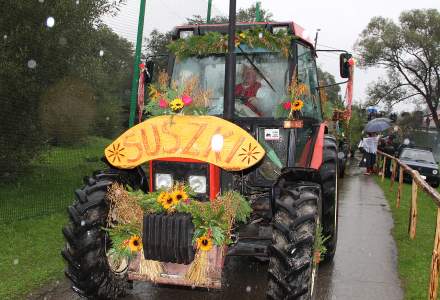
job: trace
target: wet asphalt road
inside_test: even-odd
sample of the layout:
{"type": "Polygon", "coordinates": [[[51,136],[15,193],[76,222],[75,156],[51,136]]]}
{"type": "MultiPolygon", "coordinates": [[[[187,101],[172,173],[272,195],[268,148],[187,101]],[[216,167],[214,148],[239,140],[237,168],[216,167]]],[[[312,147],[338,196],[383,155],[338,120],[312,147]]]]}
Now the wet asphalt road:
{"type": "MultiPolygon", "coordinates": [[[[320,266],[315,299],[340,299],[379,300],[384,299],[391,300],[404,298],[397,272],[396,255],[396,246],[390,232],[393,224],[388,205],[381,190],[375,183],[373,178],[362,175],[361,169],[357,168],[357,163],[354,159],[346,172],[346,176],[340,184],[339,197],[339,232],[338,245],[335,257],[332,263],[320,266]]],[[[134,288],[125,299],[129,300],[150,299],[164,300],[205,299],[250,299],[254,300],[265,299],[267,264],[255,260],[251,258],[228,257],[225,264],[225,288],[221,291],[209,291],[201,289],[155,286],[148,283],[135,283],[134,288]]],[[[75,300],[80,299],[71,292],[68,281],[64,280],[53,284],[30,296],[29,299],[58,299],[75,300]]]]}

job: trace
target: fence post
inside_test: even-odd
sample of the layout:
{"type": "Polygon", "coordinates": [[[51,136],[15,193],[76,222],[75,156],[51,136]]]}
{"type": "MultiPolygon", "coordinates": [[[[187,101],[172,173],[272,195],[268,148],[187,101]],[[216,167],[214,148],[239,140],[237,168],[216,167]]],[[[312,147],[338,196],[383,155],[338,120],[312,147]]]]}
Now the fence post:
{"type": "Polygon", "coordinates": [[[382,172],[382,176],[381,181],[383,182],[385,177],[385,173],[386,163],[387,157],[385,156],[383,156],[383,163],[382,172]]]}
{"type": "Polygon", "coordinates": [[[399,169],[399,179],[398,190],[397,195],[396,208],[400,208],[400,204],[402,191],[403,183],[404,170],[401,166],[399,169]]]}
{"type": "Polygon", "coordinates": [[[393,188],[396,174],[397,164],[396,160],[394,160],[393,158],[392,163],[392,171],[390,185],[390,192],[393,188]]]}
{"type": "Polygon", "coordinates": [[[431,270],[429,288],[429,300],[437,300],[437,294],[438,282],[440,267],[440,208],[437,208],[437,218],[435,235],[433,252],[432,255],[431,270]]]}
{"type": "Polygon", "coordinates": [[[409,234],[411,239],[414,239],[416,234],[417,216],[417,193],[418,187],[416,182],[414,178],[415,174],[418,174],[418,172],[414,170],[412,182],[411,206],[410,215],[409,230],[409,234]]]}

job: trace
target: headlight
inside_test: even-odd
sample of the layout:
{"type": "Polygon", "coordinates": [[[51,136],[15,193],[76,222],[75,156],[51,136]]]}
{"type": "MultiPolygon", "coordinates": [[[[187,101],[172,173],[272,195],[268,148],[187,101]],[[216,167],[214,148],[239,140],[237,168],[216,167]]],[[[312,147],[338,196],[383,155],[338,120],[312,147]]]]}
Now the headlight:
{"type": "Polygon", "coordinates": [[[171,174],[166,174],[156,173],[155,176],[155,187],[156,189],[165,188],[171,188],[173,183],[173,178],[171,174]]]}
{"type": "Polygon", "coordinates": [[[206,177],[204,176],[189,176],[189,184],[193,191],[197,193],[206,193],[207,188],[206,183],[206,177]]]}
{"type": "Polygon", "coordinates": [[[438,170],[434,170],[433,169],[432,174],[437,175],[438,174],[438,170]]]}

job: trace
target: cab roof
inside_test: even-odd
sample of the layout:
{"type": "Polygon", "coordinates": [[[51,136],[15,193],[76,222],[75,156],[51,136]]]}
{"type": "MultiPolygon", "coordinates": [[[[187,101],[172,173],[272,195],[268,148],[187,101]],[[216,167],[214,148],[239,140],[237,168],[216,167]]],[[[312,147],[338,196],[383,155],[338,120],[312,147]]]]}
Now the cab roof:
{"type": "MultiPolygon", "coordinates": [[[[273,33],[273,29],[279,27],[284,27],[287,29],[288,33],[296,36],[300,38],[300,40],[309,45],[313,50],[314,48],[313,41],[305,29],[299,25],[293,22],[253,22],[249,23],[238,22],[236,25],[236,31],[241,31],[250,29],[258,27],[261,27],[273,33]]],[[[211,31],[219,32],[224,34],[228,33],[228,23],[224,24],[206,24],[184,25],[175,27],[173,34],[173,38],[174,40],[179,38],[179,33],[182,31],[193,31],[193,34],[198,35],[202,35],[208,32],[213,32],[211,31]]]]}

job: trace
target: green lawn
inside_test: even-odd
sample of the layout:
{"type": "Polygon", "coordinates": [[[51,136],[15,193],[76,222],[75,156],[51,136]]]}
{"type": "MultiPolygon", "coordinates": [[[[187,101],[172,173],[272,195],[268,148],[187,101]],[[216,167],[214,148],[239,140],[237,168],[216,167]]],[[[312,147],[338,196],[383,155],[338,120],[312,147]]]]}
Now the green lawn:
{"type": "Polygon", "coordinates": [[[63,244],[61,228],[67,221],[67,217],[64,211],[67,206],[73,202],[73,190],[81,186],[83,176],[90,175],[92,171],[103,168],[103,163],[98,160],[102,156],[104,147],[109,144],[109,140],[98,138],[91,138],[87,144],[72,148],[53,148],[47,151],[37,160],[33,164],[31,174],[14,185],[0,185],[0,235],[1,239],[0,248],[0,299],[12,299],[21,298],[34,289],[52,280],[63,277],[64,263],[60,254],[63,244]]]}
{"type": "Polygon", "coordinates": [[[416,236],[415,240],[410,240],[408,233],[408,227],[409,213],[411,198],[411,184],[404,184],[401,202],[401,206],[398,210],[396,207],[397,184],[394,185],[394,191],[389,191],[390,182],[387,178],[382,184],[377,177],[377,181],[383,189],[392,211],[394,222],[393,235],[396,241],[398,249],[398,269],[405,293],[405,299],[427,299],[429,282],[431,258],[433,249],[436,220],[436,206],[426,194],[419,190],[418,196],[418,211],[416,236]]]}
{"type": "Polygon", "coordinates": [[[72,202],[74,189],[81,186],[83,177],[90,174],[95,170],[103,168],[103,163],[99,160],[103,155],[105,146],[109,144],[110,140],[99,138],[90,138],[88,143],[84,145],[70,148],[54,147],[48,150],[32,163],[31,173],[14,184],[0,184],[0,223],[8,222],[20,219],[42,215],[46,215],[50,212],[57,212],[64,211],[65,207],[72,202]]]}

